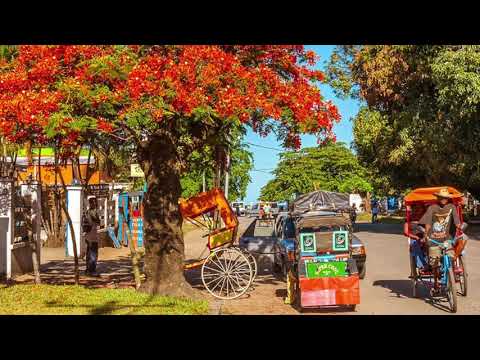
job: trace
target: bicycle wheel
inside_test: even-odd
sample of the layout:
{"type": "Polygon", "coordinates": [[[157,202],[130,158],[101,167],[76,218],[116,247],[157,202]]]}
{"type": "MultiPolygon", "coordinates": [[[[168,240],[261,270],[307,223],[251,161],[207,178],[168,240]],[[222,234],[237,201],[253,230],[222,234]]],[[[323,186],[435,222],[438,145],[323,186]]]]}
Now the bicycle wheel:
{"type": "Polygon", "coordinates": [[[457,312],[457,293],[455,279],[453,269],[453,267],[450,267],[447,274],[447,282],[446,289],[448,300],[452,314],[457,312]]]}
{"type": "Polygon", "coordinates": [[[416,265],[415,261],[415,258],[412,256],[410,256],[410,260],[411,276],[410,275],[412,282],[412,295],[415,299],[417,297],[418,283],[417,276],[418,278],[416,265]]]}
{"type": "Polygon", "coordinates": [[[459,266],[462,270],[462,271],[459,275],[460,290],[460,294],[465,297],[467,296],[468,283],[467,278],[468,280],[468,276],[466,268],[466,262],[463,256],[459,256],[458,260],[459,264],[459,266]]]}

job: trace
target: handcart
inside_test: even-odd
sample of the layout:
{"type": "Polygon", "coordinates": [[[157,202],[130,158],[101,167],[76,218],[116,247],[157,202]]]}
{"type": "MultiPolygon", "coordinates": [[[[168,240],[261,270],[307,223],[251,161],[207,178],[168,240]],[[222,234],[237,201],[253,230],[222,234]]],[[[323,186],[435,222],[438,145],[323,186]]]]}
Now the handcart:
{"type": "Polygon", "coordinates": [[[201,193],[186,200],[180,200],[179,206],[182,217],[207,232],[203,237],[207,237],[208,256],[185,263],[184,269],[188,270],[201,267],[201,279],[208,292],[215,297],[221,299],[234,299],[244,295],[251,287],[257,274],[257,266],[254,256],[246,250],[239,247],[236,243],[236,239],[238,228],[238,219],[221,190],[216,188],[210,191],[201,193]]]}

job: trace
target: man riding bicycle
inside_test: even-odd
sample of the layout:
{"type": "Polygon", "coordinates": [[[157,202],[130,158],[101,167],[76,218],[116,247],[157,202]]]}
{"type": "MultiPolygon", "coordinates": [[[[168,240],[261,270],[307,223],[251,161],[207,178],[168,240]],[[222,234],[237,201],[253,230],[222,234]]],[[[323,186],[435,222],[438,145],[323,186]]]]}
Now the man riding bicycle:
{"type": "Polygon", "coordinates": [[[429,265],[431,266],[434,276],[435,281],[434,288],[436,289],[439,276],[439,262],[441,255],[441,249],[437,243],[442,243],[454,237],[450,232],[450,230],[452,219],[457,229],[461,230],[461,222],[455,207],[450,201],[452,197],[447,188],[443,188],[434,194],[437,198],[437,203],[430,205],[425,213],[419,221],[419,224],[424,224],[425,226],[426,243],[428,251],[429,265]]]}

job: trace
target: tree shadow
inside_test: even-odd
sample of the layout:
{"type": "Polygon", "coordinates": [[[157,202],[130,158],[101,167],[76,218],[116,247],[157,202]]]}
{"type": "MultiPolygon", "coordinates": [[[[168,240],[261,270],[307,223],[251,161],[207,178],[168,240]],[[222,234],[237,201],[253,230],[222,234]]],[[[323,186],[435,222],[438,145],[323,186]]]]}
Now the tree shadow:
{"type": "MultiPolygon", "coordinates": [[[[101,275],[98,277],[93,277],[85,275],[85,268],[84,261],[80,261],[80,285],[93,288],[100,287],[134,287],[135,285],[130,257],[126,256],[121,256],[117,258],[106,260],[99,260],[97,266],[97,272],[101,275]]],[[[41,280],[43,284],[54,285],[60,285],[75,284],[74,262],[70,259],[64,260],[53,260],[47,261],[40,266],[41,280]]],[[[14,283],[23,283],[32,281],[31,277],[19,277],[14,283]]],[[[143,262],[139,265],[142,266],[143,262]]]]}

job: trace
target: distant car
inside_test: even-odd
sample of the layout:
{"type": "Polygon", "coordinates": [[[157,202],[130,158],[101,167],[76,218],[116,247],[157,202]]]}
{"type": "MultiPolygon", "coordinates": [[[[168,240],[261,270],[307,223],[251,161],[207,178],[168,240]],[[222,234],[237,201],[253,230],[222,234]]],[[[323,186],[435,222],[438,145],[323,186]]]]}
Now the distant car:
{"type": "MultiPolygon", "coordinates": [[[[288,217],[288,213],[282,212],[277,216],[277,220],[275,224],[275,228],[277,239],[277,248],[275,252],[274,263],[274,271],[286,275],[286,270],[288,267],[288,263],[294,259],[296,242],[295,237],[295,217],[288,217]]],[[[360,280],[365,278],[366,272],[366,251],[365,246],[361,240],[352,233],[351,252],[353,260],[355,258],[360,280]]],[[[328,211],[314,211],[309,214],[316,217],[321,216],[335,216],[336,213],[328,211]]],[[[307,214],[302,216],[308,216],[307,214]]]]}
{"type": "Polygon", "coordinates": [[[271,208],[271,213],[274,217],[278,216],[280,209],[277,202],[270,202],[269,204],[271,208]]]}
{"type": "Polygon", "coordinates": [[[232,209],[236,212],[238,206],[239,213],[240,211],[240,216],[244,216],[246,215],[246,211],[245,206],[243,202],[233,202],[232,205],[232,209]]]}
{"type": "Polygon", "coordinates": [[[259,212],[260,208],[260,204],[256,203],[254,204],[253,204],[251,208],[248,212],[248,216],[251,217],[258,217],[259,212]]]}

